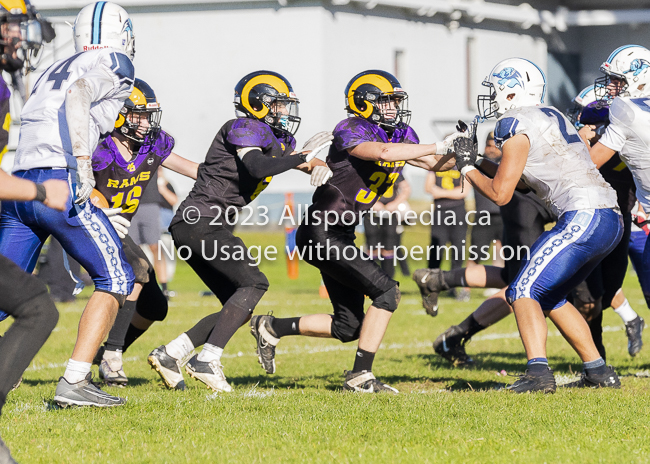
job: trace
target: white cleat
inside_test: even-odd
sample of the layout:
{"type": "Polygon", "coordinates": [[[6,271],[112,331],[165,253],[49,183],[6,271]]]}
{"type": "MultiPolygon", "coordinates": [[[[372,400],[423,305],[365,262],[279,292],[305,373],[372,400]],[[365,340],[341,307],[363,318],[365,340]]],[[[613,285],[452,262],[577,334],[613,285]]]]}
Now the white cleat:
{"type": "Polygon", "coordinates": [[[228,383],[223,372],[223,366],[217,361],[206,362],[198,361],[198,355],[194,355],[189,361],[185,367],[186,372],[193,378],[202,382],[209,388],[216,392],[231,392],[232,388],[228,383]]]}

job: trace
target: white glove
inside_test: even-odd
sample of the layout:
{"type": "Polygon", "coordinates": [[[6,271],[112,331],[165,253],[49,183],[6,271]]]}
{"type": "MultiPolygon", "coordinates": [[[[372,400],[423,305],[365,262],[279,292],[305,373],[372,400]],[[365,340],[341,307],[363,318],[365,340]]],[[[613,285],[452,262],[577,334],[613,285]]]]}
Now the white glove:
{"type": "Polygon", "coordinates": [[[318,187],[324,185],[333,175],[333,173],[328,166],[319,166],[321,165],[314,167],[311,173],[310,182],[312,186],[318,187]]]}
{"type": "Polygon", "coordinates": [[[119,237],[123,240],[128,234],[128,229],[130,226],[130,221],[118,214],[122,212],[122,207],[119,208],[102,208],[102,210],[108,218],[113,226],[119,237]]]}
{"type": "Polygon", "coordinates": [[[328,147],[332,144],[333,136],[331,132],[327,131],[323,131],[318,133],[313,136],[306,142],[301,151],[305,154],[303,158],[305,162],[309,162],[317,156],[319,152],[328,147]],[[308,151],[311,153],[304,153],[308,151]]]}
{"type": "Polygon", "coordinates": [[[453,151],[454,140],[459,137],[467,137],[467,133],[458,131],[448,136],[441,142],[436,142],[436,155],[447,155],[451,151],[453,151]]]}
{"type": "Polygon", "coordinates": [[[76,191],[76,197],[75,204],[83,204],[89,199],[95,186],[95,181],[91,161],[90,159],[81,159],[77,158],[76,191]]]}

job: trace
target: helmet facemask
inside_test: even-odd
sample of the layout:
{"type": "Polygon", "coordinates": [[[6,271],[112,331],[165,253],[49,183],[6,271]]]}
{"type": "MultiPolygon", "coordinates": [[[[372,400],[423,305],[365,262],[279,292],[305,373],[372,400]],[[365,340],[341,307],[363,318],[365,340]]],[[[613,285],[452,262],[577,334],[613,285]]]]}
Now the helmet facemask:
{"type": "Polygon", "coordinates": [[[374,91],[368,91],[359,95],[359,93],[355,94],[355,106],[365,114],[369,104],[373,109],[368,117],[363,114],[359,114],[372,122],[390,130],[402,127],[410,123],[411,113],[409,109],[408,94],[403,91],[396,91],[389,93],[374,91]]]}
{"type": "Polygon", "coordinates": [[[608,63],[604,63],[600,68],[600,71],[604,73],[604,75],[594,80],[594,91],[598,101],[601,101],[607,104],[611,104],[615,97],[620,96],[627,96],[628,92],[627,92],[629,85],[626,76],[612,71],[608,63]]]}
{"type": "Polygon", "coordinates": [[[124,123],[119,129],[122,134],[128,139],[141,146],[146,140],[149,144],[153,144],[160,133],[161,127],[160,123],[163,111],[159,108],[128,108],[124,106],[121,111],[124,118],[124,123]],[[146,121],[146,126],[142,129],[143,121],[146,121]]]}
{"type": "Polygon", "coordinates": [[[372,115],[373,121],[377,122],[380,126],[393,130],[409,124],[411,116],[409,109],[407,92],[397,92],[389,94],[384,93],[378,94],[367,93],[367,98],[375,97],[372,103],[374,110],[372,115]],[[378,116],[377,120],[374,119],[378,116]]]}
{"type": "Polygon", "coordinates": [[[478,114],[484,119],[498,116],[499,105],[496,99],[496,89],[493,83],[486,79],[482,83],[483,86],[488,88],[488,94],[479,94],[477,100],[478,114]]]}
{"type": "Polygon", "coordinates": [[[275,95],[268,94],[262,94],[260,100],[269,110],[263,120],[267,124],[273,128],[293,136],[298,130],[301,120],[299,116],[299,99],[287,96],[276,92],[275,95]]]}

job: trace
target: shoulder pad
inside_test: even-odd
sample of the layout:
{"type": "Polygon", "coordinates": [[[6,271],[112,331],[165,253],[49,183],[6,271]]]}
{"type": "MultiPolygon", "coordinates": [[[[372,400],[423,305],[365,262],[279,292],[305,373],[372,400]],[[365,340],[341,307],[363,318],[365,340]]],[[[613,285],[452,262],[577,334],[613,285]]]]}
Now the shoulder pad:
{"type": "MultiPolygon", "coordinates": [[[[627,125],[631,124],[634,120],[634,107],[633,109],[634,102],[628,98],[624,97],[616,97],[610,107],[610,120],[613,122],[619,122],[627,125]]],[[[650,107],[647,108],[650,110],[650,107]]]]}

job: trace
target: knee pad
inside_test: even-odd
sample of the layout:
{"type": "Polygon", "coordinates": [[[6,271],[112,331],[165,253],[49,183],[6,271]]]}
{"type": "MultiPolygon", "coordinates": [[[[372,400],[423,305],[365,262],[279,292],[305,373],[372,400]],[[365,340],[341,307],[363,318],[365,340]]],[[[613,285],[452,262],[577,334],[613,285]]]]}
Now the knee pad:
{"type": "Polygon", "coordinates": [[[398,286],[396,285],[391,289],[374,299],[373,300],[372,305],[377,308],[386,310],[390,312],[394,312],[398,307],[399,303],[401,299],[401,293],[398,286]]]}
{"type": "Polygon", "coordinates": [[[168,312],[168,302],[162,291],[158,285],[154,276],[144,285],[137,301],[136,311],[141,316],[146,319],[153,321],[162,321],[165,319],[168,312]]]}
{"type": "Polygon", "coordinates": [[[362,322],[343,321],[334,316],[332,320],[331,329],[331,333],[332,337],[337,339],[344,343],[351,342],[359,339],[362,322]]]}

